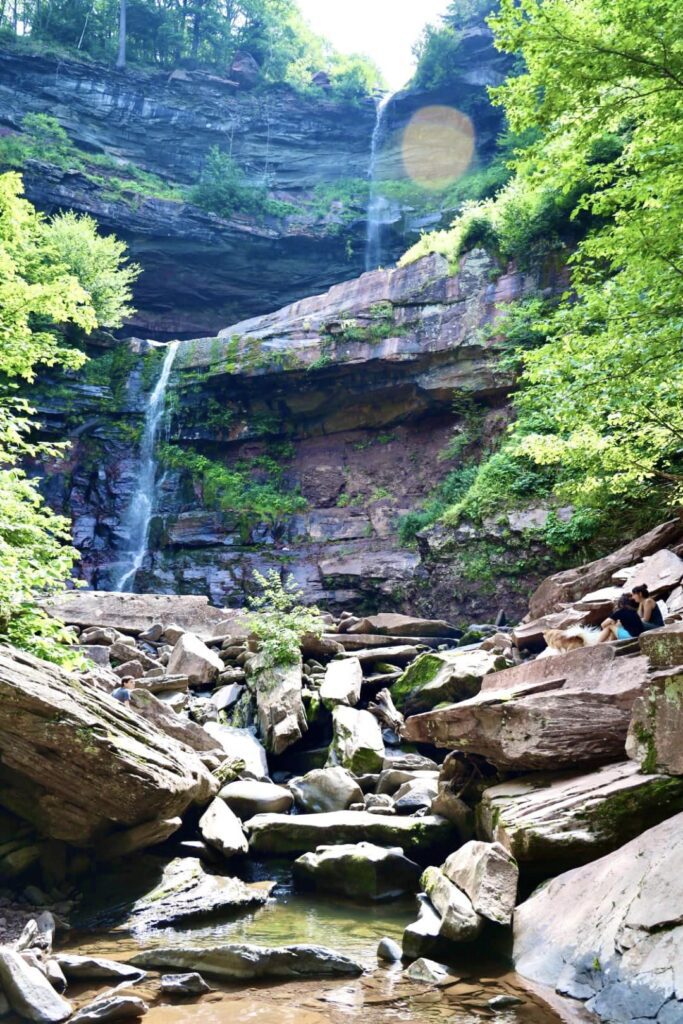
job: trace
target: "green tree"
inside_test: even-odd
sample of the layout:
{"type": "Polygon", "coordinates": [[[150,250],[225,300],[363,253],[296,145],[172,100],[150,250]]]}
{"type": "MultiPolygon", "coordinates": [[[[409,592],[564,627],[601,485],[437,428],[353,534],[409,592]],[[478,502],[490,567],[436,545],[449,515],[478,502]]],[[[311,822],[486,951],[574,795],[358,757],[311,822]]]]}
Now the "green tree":
{"type": "Polygon", "coordinates": [[[304,595],[291,574],[283,583],[277,570],[271,569],[264,575],[256,570],[252,573],[261,593],[249,600],[250,610],[248,621],[252,634],[257,639],[259,652],[268,665],[283,665],[296,663],[300,657],[300,644],[305,635],[321,637],[324,630],[324,623],[317,606],[306,606],[302,603],[304,595]]]}
{"type": "Polygon", "coordinates": [[[53,513],[44,503],[35,480],[29,478],[24,467],[27,461],[60,457],[64,446],[36,443],[31,438],[33,409],[18,391],[19,384],[30,384],[41,367],[59,366],[75,369],[85,361],[81,352],[64,343],[65,328],[87,333],[101,324],[100,315],[115,323],[127,309],[125,296],[135,271],[121,270],[121,285],[117,288],[115,263],[120,266],[122,250],[105,246],[102,275],[114,278],[110,288],[101,290],[97,264],[84,257],[79,266],[70,267],[60,248],[68,255],[77,244],[92,245],[94,229],[91,220],[84,227],[77,217],[47,221],[22,196],[21,178],[13,172],[0,176],[0,641],[15,643],[44,657],[69,661],[65,629],[38,609],[37,600],[63,588],[78,555],[69,545],[69,522],[53,513]],[[96,307],[87,285],[99,292],[96,307]],[[122,298],[122,306],[117,313],[114,294],[122,298]]]}

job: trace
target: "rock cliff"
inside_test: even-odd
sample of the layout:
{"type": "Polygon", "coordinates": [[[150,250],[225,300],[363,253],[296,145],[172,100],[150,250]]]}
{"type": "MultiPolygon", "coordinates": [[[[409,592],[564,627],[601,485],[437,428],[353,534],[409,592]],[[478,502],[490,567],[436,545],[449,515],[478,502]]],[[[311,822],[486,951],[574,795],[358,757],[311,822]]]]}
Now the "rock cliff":
{"type": "MultiPolygon", "coordinates": [[[[170,384],[167,437],[176,460],[160,470],[149,554],[135,584],[144,592],[205,593],[217,604],[241,605],[253,571],[274,566],[293,573],[310,598],[335,608],[350,603],[364,611],[383,607],[453,615],[459,620],[494,616],[501,605],[522,612],[522,599],[508,580],[482,588],[465,564],[482,538],[467,532],[451,537],[447,560],[400,545],[397,526],[401,516],[415,509],[467,454],[477,454],[507,423],[505,401],[512,379],[500,366],[494,322],[509,300],[557,287],[558,277],[549,269],[526,274],[496,267],[483,252],[473,251],[452,276],[444,258],[435,255],[401,270],[373,272],[266,316],[240,322],[213,337],[180,343],[170,384]],[[196,457],[239,474],[243,490],[256,484],[297,499],[288,515],[221,509],[227,478],[212,488],[196,457]],[[454,393],[478,409],[477,430],[469,431],[461,410],[453,410],[454,393]],[[438,458],[454,436],[459,441],[453,458],[438,458]]],[[[138,476],[137,447],[146,398],[159,370],[154,355],[135,345],[95,357],[83,377],[51,384],[39,406],[48,435],[70,434],[73,442],[66,469],[58,464],[46,482],[50,501],[73,516],[75,541],[83,556],[83,574],[90,584],[105,589],[115,580],[123,542],[123,517],[138,476]]],[[[510,526],[510,559],[517,559],[523,534],[524,523],[510,526]]]]}

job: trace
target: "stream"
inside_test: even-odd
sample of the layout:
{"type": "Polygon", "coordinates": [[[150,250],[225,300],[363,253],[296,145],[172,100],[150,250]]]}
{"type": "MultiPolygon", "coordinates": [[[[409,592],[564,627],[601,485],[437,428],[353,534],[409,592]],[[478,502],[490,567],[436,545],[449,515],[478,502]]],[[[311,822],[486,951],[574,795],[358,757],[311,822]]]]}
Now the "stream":
{"type": "MultiPolygon", "coordinates": [[[[442,1024],[480,1024],[489,1020],[501,1024],[559,1024],[561,1018],[500,961],[464,946],[461,961],[453,964],[454,981],[440,988],[404,980],[400,964],[382,964],[376,957],[377,944],[384,935],[400,942],[404,927],[416,917],[413,897],[380,904],[365,904],[292,891],[287,864],[271,861],[249,866],[250,879],[275,878],[279,882],[273,898],[266,905],[231,920],[171,928],[72,932],[66,945],[69,951],[124,961],[141,949],[186,944],[250,943],[273,946],[297,943],[324,945],[359,960],[366,971],[360,978],[230,983],[206,976],[214,991],[201,997],[181,1000],[159,995],[154,972],[140,984],[119,986],[119,992],[128,991],[144,998],[152,1007],[144,1019],[151,1024],[183,1024],[190,1020],[199,1024],[325,1024],[442,1024]],[[523,1003],[496,1012],[487,1005],[488,999],[501,994],[516,995],[523,1003]]],[[[106,876],[85,895],[89,911],[104,907],[112,894],[106,876]]],[[[69,991],[78,1006],[102,993],[102,983],[87,982],[69,991]]]]}

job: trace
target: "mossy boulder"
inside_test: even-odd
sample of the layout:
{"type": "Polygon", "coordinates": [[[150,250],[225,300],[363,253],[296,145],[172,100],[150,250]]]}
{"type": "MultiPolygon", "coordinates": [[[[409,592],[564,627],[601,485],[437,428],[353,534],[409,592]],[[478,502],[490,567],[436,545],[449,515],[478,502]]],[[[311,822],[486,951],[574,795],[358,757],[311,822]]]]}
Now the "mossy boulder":
{"type": "Polygon", "coordinates": [[[294,881],[298,888],[319,890],[326,893],[331,892],[347,897],[375,901],[394,898],[406,893],[414,893],[417,889],[421,869],[417,864],[403,855],[403,850],[399,847],[386,848],[365,842],[354,844],[323,846],[298,858],[293,865],[294,881]]]}
{"type": "Polygon", "coordinates": [[[456,651],[437,653],[426,653],[417,658],[406,670],[391,690],[394,703],[408,714],[416,714],[428,711],[440,704],[450,704],[473,697],[479,692],[483,678],[491,673],[508,668],[510,663],[505,657],[486,650],[456,651]]]}
{"type": "Polygon", "coordinates": [[[645,693],[635,702],[626,745],[627,755],[639,763],[644,772],[662,772],[672,775],[683,775],[683,678],[683,670],[677,673],[664,671],[653,676],[645,693]]]}

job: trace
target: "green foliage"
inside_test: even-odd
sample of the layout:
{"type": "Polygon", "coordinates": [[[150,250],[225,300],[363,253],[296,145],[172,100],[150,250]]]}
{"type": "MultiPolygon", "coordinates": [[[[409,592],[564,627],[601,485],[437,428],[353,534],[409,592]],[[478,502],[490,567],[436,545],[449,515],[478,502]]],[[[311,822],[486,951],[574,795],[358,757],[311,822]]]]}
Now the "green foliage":
{"type": "Polygon", "coordinates": [[[204,455],[172,445],[165,444],[160,446],[158,455],[162,464],[168,467],[188,472],[201,488],[203,504],[207,507],[234,514],[245,538],[253,526],[262,523],[274,524],[306,508],[308,504],[298,492],[284,490],[283,471],[282,464],[266,454],[248,462],[240,461],[229,467],[204,455]]]}
{"type": "MultiPolygon", "coordinates": [[[[54,221],[45,220],[21,195],[21,179],[14,172],[0,176],[0,640],[12,642],[43,657],[68,663],[74,659],[64,644],[72,638],[61,624],[47,617],[37,606],[37,600],[64,588],[78,554],[68,545],[69,521],[51,512],[40,495],[36,481],[28,478],[21,466],[27,459],[57,459],[62,453],[62,446],[34,443],[30,438],[32,409],[26,399],[17,396],[18,383],[34,381],[40,366],[76,368],[85,361],[82,352],[65,346],[62,328],[87,332],[100,325],[99,315],[118,316],[113,298],[107,293],[107,303],[100,294],[99,311],[88,288],[101,280],[95,259],[69,267],[54,236],[54,221]]],[[[103,275],[111,274],[112,288],[116,292],[116,269],[109,264],[101,268],[103,275]]],[[[85,229],[84,246],[92,242],[91,226],[85,229]]],[[[112,250],[96,250],[105,253],[105,263],[112,250]]],[[[124,253],[117,249],[119,263],[124,253]]],[[[124,284],[117,294],[124,296],[124,284]]]]}
{"type": "Polygon", "coordinates": [[[229,154],[217,147],[212,147],[207,157],[206,164],[199,181],[191,190],[189,194],[190,200],[201,208],[215,213],[224,218],[229,218],[235,211],[257,214],[265,213],[275,216],[285,216],[297,210],[292,204],[270,199],[265,186],[248,182],[242,170],[229,154]]]}
{"type": "Polygon", "coordinates": [[[320,637],[324,630],[324,623],[316,606],[305,606],[302,602],[304,595],[291,575],[283,582],[277,570],[271,569],[265,575],[254,570],[254,578],[260,589],[260,594],[249,599],[250,612],[248,620],[251,631],[258,641],[259,652],[266,665],[281,665],[296,664],[300,659],[300,647],[303,637],[308,634],[320,637]]]}
{"type": "Polygon", "coordinates": [[[420,39],[413,50],[418,62],[412,85],[417,88],[426,89],[434,89],[446,87],[458,81],[463,72],[467,69],[469,56],[462,44],[462,30],[486,17],[498,6],[497,0],[455,0],[449,6],[439,26],[427,25],[420,39]]]}
{"type": "Polygon", "coordinates": [[[442,517],[446,525],[457,525],[463,517],[479,522],[485,517],[506,509],[520,507],[531,499],[539,499],[550,495],[553,480],[552,475],[535,465],[533,461],[517,454],[505,446],[479,465],[466,493],[446,509],[442,517]]]}
{"type": "Polygon", "coordinates": [[[411,546],[415,543],[418,533],[439,521],[447,509],[461,500],[473,483],[477,471],[474,465],[465,465],[451,471],[426,500],[421,509],[407,514],[399,519],[399,542],[405,546],[411,546]]]}

